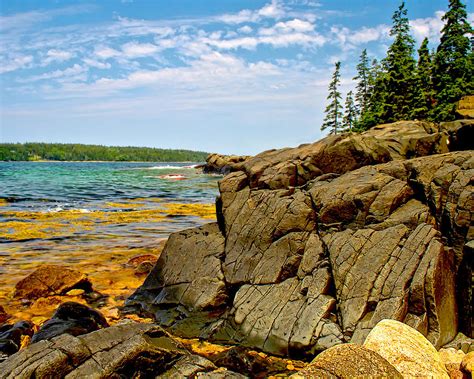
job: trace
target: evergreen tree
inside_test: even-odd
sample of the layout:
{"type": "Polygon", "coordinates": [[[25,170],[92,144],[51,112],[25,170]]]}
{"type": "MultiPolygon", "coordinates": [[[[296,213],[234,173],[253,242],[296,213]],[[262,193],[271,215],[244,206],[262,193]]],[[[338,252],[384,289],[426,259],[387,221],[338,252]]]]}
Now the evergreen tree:
{"type": "Polygon", "coordinates": [[[347,94],[345,102],[345,111],[343,120],[342,125],[345,131],[352,131],[355,126],[356,128],[357,120],[357,109],[354,102],[353,96],[353,92],[349,91],[347,94]]]}
{"type": "Polygon", "coordinates": [[[363,114],[367,111],[370,97],[370,70],[369,61],[366,48],[364,49],[361,54],[359,62],[356,68],[357,70],[357,75],[352,79],[357,81],[355,99],[357,106],[358,115],[363,114]]]}
{"type": "Polygon", "coordinates": [[[389,35],[394,36],[394,41],[388,50],[388,54],[383,63],[385,74],[382,81],[382,102],[381,115],[383,122],[392,122],[410,118],[413,106],[413,95],[416,89],[414,75],[416,64],[414,57],[414,40],[410,34],[409,21],[407,17],[407,12],[404,1],[393,14],[393,25],[389,35]]]}
{"type": "Polygon", "coordinates": [[[441,33],[441,39],[434,58],[433,82],[436,98],[436,104],[433,111],[433,118],[437,121],[446,121],[455,119],[455,102],[459,100],[463,95],[474,93],[474,58],[473,47],[470,38],[472,38],[473,29],[467,20],[467,14],[465,5],[459,0],[450,0],[448,10],[442,19],[445,23],[441,33]]]}
{"type": "Polygon", "coordinates": [[[341,63],[337,62],[335,65],[335,70],[328,88],[328,93],[327,100],[330,101],[328,105],[325,110],[326,115],[323,123],[320,130],[330,129],[330,134],[337,134],[341,127],[342,112],[341,95],[339,91],[340,79],[340,69],[341,63]]]}
{"type": "Polygon", "coordinates": [[[428,46],[429,43],[428,38],[425,38],[422,43],[418,52],[418,57],[419,57],[416,70],[416,89],[414,99],[414,104],[412,118],[421,119],[428,119],[432,107],[434,95],[432,80],[432,58],[428,46]]]}
{"type": "Polygon", "coordinates": [[[367,108],[365,112],[360,114],[359,121],[357,127],[361,131],[367,130],[374,126],[383,122],[381,115],[382,114],[383,96],[383,90],[384,72],[380,64],[376,58],[372,62],[369,72],[368,80],[369,88],[369,98],[367,108]]]}

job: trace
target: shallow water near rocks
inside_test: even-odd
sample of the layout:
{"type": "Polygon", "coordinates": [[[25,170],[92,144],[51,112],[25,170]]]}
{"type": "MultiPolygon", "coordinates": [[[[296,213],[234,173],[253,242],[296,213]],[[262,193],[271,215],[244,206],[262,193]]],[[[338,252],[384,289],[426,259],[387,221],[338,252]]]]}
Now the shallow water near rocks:
{"type": "Polygon", "coordinates": [[[39,301],[26,308],[11,300],[15,284],[42,264],[58,264],[76,269],[88,274],[95,289],[108,297],[106,305],[110,308],[119,304],[144,281],[144,276],[137,276],[127,263],[130,258],[144,254],[159,255],[169,233],[215,220],[214,200],[217,193],[217,177],[203,174],[191,163],[75,162],[0,162],[0,303],[16,318],[37,319],[41,322],[61,300],[52,298],[39,301]]]}

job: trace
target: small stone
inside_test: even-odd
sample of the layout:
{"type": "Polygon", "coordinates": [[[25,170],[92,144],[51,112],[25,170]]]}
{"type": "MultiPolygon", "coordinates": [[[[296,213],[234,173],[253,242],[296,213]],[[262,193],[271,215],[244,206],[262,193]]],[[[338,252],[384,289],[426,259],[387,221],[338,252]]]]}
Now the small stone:
{"type": "Polygon", "coordinates": [[[295,370],[295,366],[291,365],[293,364],[288,364],[286,368],[291,371],[294,371],[295,370]]]}
{"type": "Polygon", "coordinates": [[[73,289],[69,291],[65,294],[67,295],[70,296],[80,296],[84,294],[86,292],[82,289],[73,289]]]}

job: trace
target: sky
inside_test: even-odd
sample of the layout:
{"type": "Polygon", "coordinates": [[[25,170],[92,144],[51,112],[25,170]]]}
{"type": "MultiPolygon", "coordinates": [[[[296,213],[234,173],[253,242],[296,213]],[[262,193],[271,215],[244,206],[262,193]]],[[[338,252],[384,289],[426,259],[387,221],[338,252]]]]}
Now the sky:
{"type": "MultiPolygon", "coordinates": [[[[324,117],[328,84],[336,61],[342,61],[341,91],[345,94],[354,87],[355,67],[362,50],[366,48],[371,58],[383,58],[391,41],[389,34],[392,14],[401,2],[397,0],[130,0],[77,1],[55,0],[0,0],[0,142],[51,142],[177,148],[232,154],[255,154],[261,151],[315,141],[323,136],[320,126],[324,117]]],[[[447,8],[448,0],[407,0],[407,6],[412,32],[418,46],[424,37],[429,37],[432,49],[436,47],[442,25],[441,17],[447,8]]],[[[472,0],[466,3],[470,22],[474,20],[472,0]]]]}

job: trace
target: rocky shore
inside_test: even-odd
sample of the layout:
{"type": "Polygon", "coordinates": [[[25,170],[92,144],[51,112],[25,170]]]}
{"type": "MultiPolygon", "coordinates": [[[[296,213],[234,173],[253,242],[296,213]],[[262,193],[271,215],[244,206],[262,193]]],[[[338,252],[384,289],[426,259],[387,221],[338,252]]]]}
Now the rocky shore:
{"type": "MultiPolygon", "coordinates": [[[[127,301],[121,317],[133,313],[154,319],[154,323],[136,323],[127,319],[111,327],[92,309],[64,303],[36,335],[29,325],[7,325],[0,328],[0,347],[11,340],[20,349],[24,335],[36,341],[12,355],[13,348],[2,350],[7,358],[0,365],[0,378],[61,377],[194,377],[227,378],[279,376],[335,378],[364,377],[440,377],[463,378],[472,374],[474,354],[473,334],[474,174],[474,120],[461,120],[449,123],[403,122],[378,126],[364,133],[330,136],[318,142],[293,148],[267,151],[252,157],[225,157],[213,155],[208,158],[206,171],[226,174],[219,184],[220,195],[216,201],[217,222],[172,234],[148,277],[127,301]],[[222,350],[204,353],[192,346],[191,339],[225,345],[222,350]]],[[[80,285],[61,287],[60,293],[78,289],[91,292],[81,276],[74,279],[80,285]]]]}

